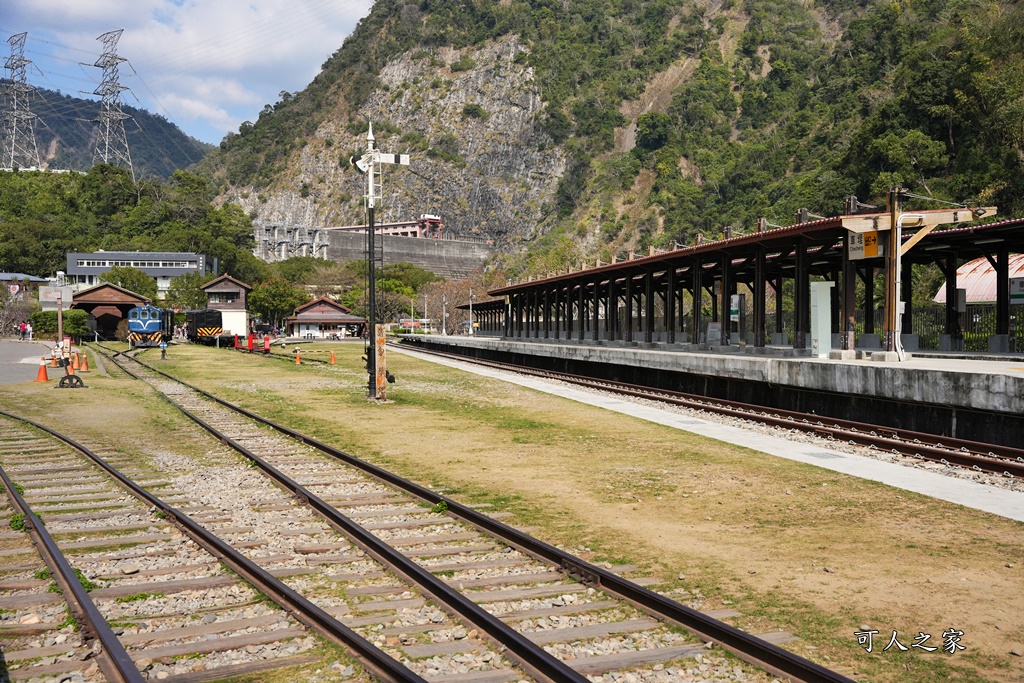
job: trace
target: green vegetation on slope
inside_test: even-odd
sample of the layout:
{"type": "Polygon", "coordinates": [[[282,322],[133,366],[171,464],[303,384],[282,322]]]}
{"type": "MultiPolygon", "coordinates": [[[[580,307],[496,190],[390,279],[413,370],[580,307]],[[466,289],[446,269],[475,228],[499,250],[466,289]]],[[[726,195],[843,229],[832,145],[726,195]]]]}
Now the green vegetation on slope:
{"type": "MultiPolygon", "coordinates": [[[[844,195],[876,201],[892,183],[941,199],[999,205],[1002,215],[1024,215],[1024,11],[1019,4],[987,0],[928,0],[920,4],[826,0],[813,6],[791,0],[725,0],[720,6],[664,0],[512,0],[504,4],[477,0],[381,0],[307,88],[265,108],[257,122],[226,138],[210,163],[232,183],[271,184],[285,170],[289,157],[328,116],[356,110],[376,85],[379,68],[402,52],[432,62],[439,72],[471,67],[466,55],[448,66],[438,58],[437,47],[465,48],[514,32],[531,50],[515,60],[532,68],[547,106],[536,124],[557,144],[564,144],[570,160],[544,226],[578,246],[597,224],[601,242],[642,248],[691,242],[697,232],[717,236],[729,225],[748,230],[759,216],[787,224],[799,207],[820,214],[840,212],[844,195]],[[659,105],[638,119],[635,149],[614,151],[615,130],[628,124],[622,103],[638,101],[654,76],[689,57],[696,68],[671,95],[669,106],[659,105]]],[[[535,256],[518,264],[553,265],[550,259],[535,256]]]]}
{"type": "Polygon", "coordinates": [[[67,252],[98,250],[182,251],[199,253],[220,260],[221,269],[246,282],[264,276],[267,265],[252,256],[253,236],[251,221],[235,204],[216,209],[210,203],[212,196],[203,178],[184,171],[176,172],[171,182],[145,181],[135,184],[124,169],[99,164],[85,175],[74,173],[56,174],[35,171],[0,174],[0,270],[46,276],[65,269],[67,252]]]}

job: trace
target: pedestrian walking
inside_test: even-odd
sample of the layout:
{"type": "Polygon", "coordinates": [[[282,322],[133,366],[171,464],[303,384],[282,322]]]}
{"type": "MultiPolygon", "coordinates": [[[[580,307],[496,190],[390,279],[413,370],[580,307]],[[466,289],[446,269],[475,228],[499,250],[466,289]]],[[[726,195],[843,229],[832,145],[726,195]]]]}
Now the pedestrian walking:
{"type": "Polygon", "coordinates": [[[18,326],[19,334],[20,341],[25,341],[26,335],[26,324],[23,320],[18,326]]]}
{"type": "Polygon", "coordinates": [[[26,324],[26,332],[28,341],[32,341],[33,339],[33,329],[31,324],[30,322],[26,324]]]}

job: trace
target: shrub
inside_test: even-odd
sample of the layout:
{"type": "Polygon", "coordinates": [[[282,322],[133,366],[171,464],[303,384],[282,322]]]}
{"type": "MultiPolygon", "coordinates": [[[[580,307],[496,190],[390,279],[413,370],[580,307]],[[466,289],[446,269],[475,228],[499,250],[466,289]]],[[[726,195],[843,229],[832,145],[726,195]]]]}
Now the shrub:
{"type": "Polygon", "coordinates": [[[473,118],[485,120],[490,116],[482,107],[482,106],[476,103],[468,103],[463,107],[462,114],[463,118],[473,118]]]}

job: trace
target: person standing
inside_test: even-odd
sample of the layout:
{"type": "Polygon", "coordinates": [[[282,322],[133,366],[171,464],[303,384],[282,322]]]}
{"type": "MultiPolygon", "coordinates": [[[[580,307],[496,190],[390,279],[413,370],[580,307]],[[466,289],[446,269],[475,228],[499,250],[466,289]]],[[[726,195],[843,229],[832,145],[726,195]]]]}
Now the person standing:
{"type": "Polygon", "coordinates": [[[18,329],[19,331],[19,337],[20,341],[25,341],[26,335],[26,324],[23,320],[19,325],[18,329]]]}
{"type": "Polygon", "coordinates": [[[33,340],[33,330],[32,326],[30,322],[29,321],[26,325],[26,330],[27,338],[28,342],[33,340]]]}

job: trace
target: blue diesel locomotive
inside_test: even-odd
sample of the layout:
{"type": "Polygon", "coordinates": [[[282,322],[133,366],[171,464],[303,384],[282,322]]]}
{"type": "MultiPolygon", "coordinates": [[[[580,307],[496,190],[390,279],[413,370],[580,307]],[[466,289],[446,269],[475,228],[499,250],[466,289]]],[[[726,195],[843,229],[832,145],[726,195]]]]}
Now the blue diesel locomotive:
{"type": "Polygon", "coordinates": [[[155,347],[165,340],[170,340],[173,336],[173,311],[148,305],[142,305],[130,309],[128,313],[128,321],[129,333],[128,340],[131,345],[137,347],[155,347]]]}

